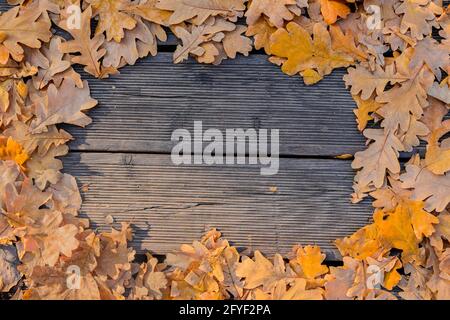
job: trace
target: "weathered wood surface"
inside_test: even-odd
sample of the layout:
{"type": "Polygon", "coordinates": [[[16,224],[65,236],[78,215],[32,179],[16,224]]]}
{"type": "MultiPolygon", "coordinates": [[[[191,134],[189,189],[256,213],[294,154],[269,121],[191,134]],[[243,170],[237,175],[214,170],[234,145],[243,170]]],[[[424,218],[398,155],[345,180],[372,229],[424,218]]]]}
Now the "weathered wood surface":
{"type": "Polygon", "coordinates": [[[89,82],[93,97],[99,100],[100,106],[88,114],[95,120],[88,130],[71,127],[67,129],[76,139],[71,145],[72,150],[90,150],[163,153],[170,152],[174,144],[170,140],[173,130],[180,128],[192,129],[194,120],[203,121],[203,129],[214,128],[271,128],[280,130],[280,152],[284,155],[328,156],[355,152],[360,149],[365,140],[357,130],[353,113],[354,103],[342,80],[344,70],[337,71],[314,87],[306,87],[300,77],[288,77],[266,60],[268,56],[256,54],[227,61],[222,66],[207,66],[191,62],[173,66],[171,53],[160,53],[157,57],[146,59],[121,70],[121,74],[105,81],[93,79],[89,82]]]}
{"type": "Polygon", "coordinates": [[[95,228],[104,229],[109,227],[105,224],[105,216],[112,215],[116,222],[133,221],[135,235],[134,246],[139,249],[149,249],[160,254],[177,248],[182,243],[189,243],[211,227],[219,227],[230,241],[238,245],[253,250],[258,249],[269,254],[276,252],[287,253],[294,244],[320,244],[325,250],[331,260],[337,258],[332,241],[339,237],[349,234],[366,224],[370,216],[369,204],[351,205],[349,199],[353,174],[350,162],[324,159],[281,159],[279,174],[274,176],[261,176],[258,167],[245,165],[235,166],[173,166],[169,155],[159,155],[120,153],[82,153],[74,152],[64,159],[65,171],[77,177],[81,185],[86,184],[88,191],[83,193],[83,214],[90,216],[95,228]]]}

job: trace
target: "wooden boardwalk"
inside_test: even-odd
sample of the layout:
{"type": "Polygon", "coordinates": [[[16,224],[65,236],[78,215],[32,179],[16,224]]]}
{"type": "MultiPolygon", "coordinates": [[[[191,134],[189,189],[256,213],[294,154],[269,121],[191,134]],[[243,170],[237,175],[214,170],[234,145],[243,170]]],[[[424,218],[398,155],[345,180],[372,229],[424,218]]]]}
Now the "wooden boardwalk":
{"type": "Polygon", "coordinates": [[[342,80],[345,70],[337,71],[316,86],[306,87],[299,77],[288,77],[268,61],[265,55],[257,54],[228,61],[220,66],[208,66],[190,62],[180,65],[172,64],[171,52],[163,52],[154,58],[149,58],[121,70],[121,74],[106,80],[89,79],[92,96],[99,100],[99,106],[88,114],[95,120],[87,129],[64,127],[77,139],[70,145],[72,153],[64,159],[65,171],[77,177],[80,185],[88,185],[88,191],[83,193],[84,200],[82,214],[90,218],[97,229],[106,229],[105,216],[112,215],[116,222],[132,221],[135,228],[134,247],[163,254],[195,239],[211,227],[218,227],[231,242],[250,250],[258,249],[268,254],[276,252],[287,253],[294,244],[319,244],[332,260],[339,257],[331,241],[350,234],[367,223],[372,213],[369,201],[352,206],[350,198],[353,175],[351,160],[336,160],[335,155],[355,152],[364,148],[364,139],[357,130],[352,110],[355,105],[342,80]],[[260,176],[260,166],[174,166],[170,159],[172,131],[179,128],[186,128],[192,132],[194,121],[202,120],[204,129],[249,128],[280,129],[280,172],[274,176],[260,176]]]}
{"type": "Polygon", "coordinates": [[[89,80],[92,96],[99,101],[99,106],[88,113],[94,121],[87,129],[64,126],[76,139],[70,144],[71,154],[63,159],[66,172],[75,176],[82,187],[83,205],[81,214],[90,218],[95,228],[103,230],[110,228],[105,221],[106,216],[113,215],[115,222],[132,221],[134,228],[134,246],[139,251],[150,250],[158,254],[163,254],[179,247],[180,243],[190,243],[211,227],[217,227],[234,244],[250,250],[258,249],[268,254],[289,252],[293,244],[316,244],[322,247],[330,260],[340,259],[332,240],[348,235],[367,224],[373,212],[369,200],[353,206],[350,202],[353,174],[350,160],[338,160],[333,157],[364,149],[364,139],[357,129],[352,109],[356,107],[342,80],[345,70],[338,70],[314,87],[306,87],[300,77],[289,77],[267,61],[267,56],[257,53],[225,62],[220,66],[210,66],[189,62],[179,65],[172,64],[173,36],[162,47],[158,56],[139,61],[136,65],[121,69],[121,74],[106,80],[97,80],[83,74],[84,78],[89,80]],[[203,129],[250,128],[280,129],[280,172],[274,176],[260,176],[260,166],[239,165],[231,166],[174,166],[170,159],[172,131],[179,128],[192,129],[194,121],[203,121],[203,129]]]}

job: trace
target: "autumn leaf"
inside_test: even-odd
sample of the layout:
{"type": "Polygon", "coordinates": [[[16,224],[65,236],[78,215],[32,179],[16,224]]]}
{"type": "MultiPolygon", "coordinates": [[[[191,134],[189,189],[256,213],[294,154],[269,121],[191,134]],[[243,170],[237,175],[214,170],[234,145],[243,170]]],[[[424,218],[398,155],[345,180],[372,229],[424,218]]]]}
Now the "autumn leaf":
{"type": "Polygon", "coordinates": [[[321,253],[319,246],[307,246],[303,247],[299,246],[294,248],[295,258],[290,260],[289,264],[293,268],[296,273],[305,278],[309,280],[313,280],[320,276],[325,275],[328,271],[328,267],[322,264],[327,256],[321,253]]]}
{"type": "Polygon", "coordinates": [[[354,109],[353,111],[357,118],[358,128],[360,131],[364,131],[369,121],[374,119],[371,114],[377,111],[382,105],[379,103],[372,97],[364,101],[359,95],[354,95],[353,98],[357,105],[357,109],[354,109]]]}
{"type": "Polygon", "coordinates": [[[59,89],[52,84],[47,88],[47,97],[38,100],[35,108],[36,118],[31,122],[32,133],[39,133],[47,131],[47,126],[59,123],[67,123],[84,127],[85,126],[91,123],[92,120],[82,112],[90,109],[97,105],[97,101],[91,98],[89,92],[89,87],[86,81],[83,84],[83,88],[78,88],[71,79],[65,79],[59,89]]]}
{"type": "Polygon", "coordinates": [[[273,26],[264,18],[260,18],[253,24],[249,25],[245,35],[254,37],[254,43],[255,49],[259,50],[259,49],[263,48],[267,54],[270,54],[270,38],[277,28],[273,26]]]}
{"type": "Polygon", "coordinates": [[[223,1],[215,0],[186,0],[182,1],[174,0],[158,0],[156,7],[163,10],[174,11],[167,22],[171,25],[175,25],[187,20],[194,18],[192,22],[196,25],[202,25],[208,18],[217,16],[219,15],[232,21],[236,21],[238,17],[242,16],[245,9],[245,0],[221,0],[223,1]]]}
{"type": "Polygon", "coordinates": [[[450,131],[450,120],[446,120],[441,123],[439,127],[434,129],[430,134],[428,138],[428,143],[425,158],[425,167],[432,172],[436,174],[440,175],[444,174],[450,170],[450,144],[448,140],[444,140],[441,144],[439,140],[446,134],[450,131]]]}
{"type": "Polygon", "coordinates": [[[48,204],[51,209],[58,211],[64,214],[70,214],[74,216],[77,216],[79,209],[80,211],[82,201],[80,193],[78,187],[77,183],[74,177],[67,174],[63,174],[59,181],[55,184],[53,184],[46,190],[52,194],[52,197],[48,204]]]}
{"type": "Polygon", "coordinates": [[[160,26],[143,22],[140,18],[136,18],[136,26],[133,30],[125,31],[124,37],[120,43],[113,41],[105,42],[104,47],[106,49],[106,53],[102,62],[103,66],[108,67],[119,68],[126,64],[134,65],[138,59],[149,55],[149,54],[153,56],[157,54],[157,39],[164,41],[168,38],[165,32],[160,26]]]}
{"type": "Polygon", "coordinates": [[[21,80],[14,80],[10,79],[4,81],[0,83],[0,125],[7,126],[13,121],[19,120],[26,121],[30,116],[29,112],[25,106],[25,101],[28,95],[28,89],[26,84],[21,80]]]}
{"type": "Polygon", "coordinates": [[[32,155],[35,151],[41,156],[46,154],[52,146],[57,146],[65,144],[73,138],[69,133],[62,129],[58,129],[53,125],[47,127],[47,132],[32,134],[29,126],[19,121],[14,121],[10,127],[3,132],[4,136],[10,137],[21,145],[27,154],[32,155]]]}
{"type": "Polygon", "coordinates": [[[275,286],[277,282],[286,278],[286,274],[285,265],[283,259],[280,255],[275,255],[273,264],[258,251],[255,251],[253,259],[248,258],[244,259],[237,269],[237,275],[245,279],[245,288],[250,289],[254,289],[260,286],[266,291],[270,291],[275,286]]]}
{"type": "Polygon", "coordinates": [[[371,224],[360,229],[350,236],[342,239],[337,239],[335,243],[340,252],[343,256],[349,256],[359,260],[363,260],[369,257],[377,256],[384,253],[385,249],[379,239],[377,226],[375,224],[371,224]]]}
{"type": "Polygon", "coordinates": [[[449,213],[445,211],[438,215],[439,222],[435,227],[435,231],[430,238],[430,243],[436,248],[441,251],[444,249],[444,241],[450,241],[450,213],[449,213]]]}
{"type": "Polygon", "coordinates": [[[35,182],[37,187],[42,190],[46,188],[48,183],[55,184],[60,180],[61,176],[60,171],[63,167],[62,161],[55,158],[63,156],[67,154],[69,149],[67,145],[62,145],[55,147],[51,147],[49,151],[44,155],[34,155],[27,165],[29,177],[33,178],[35,182]]]}
{"type": "Polygon", "coordinates": [[[6,64],[10,56],[17,61],[21,61],[23,58],[24,50],[22,46],[23,45],[33,48],[40,48],[43,42],[48,42],[52,35],[50,29],[51,23],[46,13],[34,10],[23,10],[19,11],[20,7],[16,7],[5,12],[0,15],[0,64],[6,64]]]}
{"type": "Polygon", "coordinates": [[[396,75],[394,69],[391,67],[387,67],[385,71],[381,67],[377,66],[375,71],[368,70],[361,66],[357,66],[354,68],[348,68],[348,74],[344,75],[344,80],[347,86],[351,86],[351,92],[353,96],[361,94],[361,99],[366,100],[370,99],[374,92],[378,95],[382,94],[389,83],[392,85],[396,83],[408,80],[407,76],[396,75]]]}
{"type": "MultiPolygon", "coordinates": [[[[8,0],[14,7],[0,16],[0,293],[16,288],[13,299],[106,299],[110,300],[191,299],[227,299],[304,300],[335,299],[362,300],[427,299],[450,299],[450,220],[448,210],[450,199],[450,149],[448,107],[450,78],[449,41],[450,29],[449,8],[443,8],[440,1],[423,0],[365,1],[364,6],[353,0],[250,0],[132,0],[69,0],[8,0]],[[129,245],[133,235],[130,224],[122,221],[122,229],[105,232],[91,230],[87,216],[77,217],[83,203],[75,177],[61,171],[64,165],[58,157],[68,154],[68,142],[73,136],[56,126],[62,123],[85,126],[92,120],[84,113],[97,104],[72,64],[80,64],[86,72],[99,78],[105,78],[141,58],[158,54],[158,44],[169,39],[163,26],[169,28],[180,43],[174,54],[174,62],[179,63],[191,57],[198,62],[217,65],[226,59],[251,53],[253,36],[255,48],[271,55],[268,60],[290,75],[300,74],[306,84],[314,84],[337,68],[350,66],[344,80],[359,107],[354,110],[360,131],[367,137],[367,149],[356,153],[352,165],[356,172],[352,202],[358,202],[370,194],[375,210],[372,223],[335,242],[342,257],[342,266],[331,266],[317,245],[295,246],[288,258],[276,253],[271,260],[258,251],[248,256],[229,243],[216,228],[209,230],[200,238],[167,255],[163,263],[148,253],[145,263],[134,262],[136,252],[129,245]],[[72,3],[82,8],[81,29],[72,29],[67,23],[72,17],[67,9],[72,3]],[[379,5],[382,15],[381,30],[369,27],[369,4],[379,5]],[[401,151],[414,152],[421,142],[426,142],[425,156],[414,155],[401,169],[399,158],[401,151]],[[80,271],[77,290],[68,286],[72,266],[80,271]],[[246,16],[247,26],[237,20],[246,16]],[[67,32],[51,28],[53,23],[67,32]],[[91,25],[96,26],[95,34],[91,34],[91,25]]],[[[335,158],[348,159],[354,155],[346,154],[335,158]]],[[[111,225],[116,220],[108,216],[105,220],[111,225]]]]}
{"type": "Polygon", "coordinates": [[[412,189],[412,199],[425,201],[425,209],[428,211],[436,210],[438,212],[442,212],[450,202],[450,177],[448,174],[444,175],[437,175],[426,169],[414,164],[410,164],[406,166],[406,172],[401,175],[400,178],[402,180],[404,188],[412,189]]]}
{"type": "Polygon", "coordinates": [[[414,255],[418,254],[418,245],[424,236],[431,236],[434,231],[433,224],[437,224],[439,221],[436,217],[423,210],[423,203],[421,202],[410,201],[408,202],[399,204],[395,210],[395,211],[386,213],[381,211],[376,211],[374,215],[375,224],[378,228],[379,232],[380,240],[387,243],[392,247],[403,250],[403,254],[406,256],[414,255]]]}
{"type": "Polygon", "coordinates": [[[15,162],[22,170],[26,170],[24,163],[29,159],[29,155],[18,142],[16,142],[13,138],[9,137],[8,138],[0,137],[0,160],[10,160],[15,162]]]}
{"type": "MultiPolygon", "coordinates": [[[[42,89],[47,86],[49,82],[53,82],[58,87],[60,86],[62,81],[66,78],[70,78],[75,82],[78,87],[82,87],[83,85],[80,75],[71,68],[71,64],[68,55],[63,54],[59,49],[63,40],[59,37],[53,37],[48,45],[41,48],[40,57],[36,57],[37,61],[36,65],[39,67],[38,72],[32,79],[36,89],[42,89]]],[[[33,54],[37,55],[39,54],[35,53],[33,54]]]]}
{"type": "Polygon", "coordinates": [[[341,0],[320,0],[319,3],[320,1],[321,12],[324,18],[324,21],[328,24],[332,24],[336,22],[338,18],[338,17],[345,18],[346,18],[349,13],[350,13],[350,9],[345,3],[345,1],[341,0]]]}
{"type": "Polygon", "coordinates": [[[358,183],[365,185],[372,183],[378,188],[382,186],[385,180],[385,176],[388,169],[392,174],[400,173],[400,165],[398,159],[399,151],[403,151],[403,145],[399,139],[393,134],[380,129],[366,129],[363,134],[368,138],[373,141],[365,151],[356,152],[354,161],[352,163],[352,168],[357,169],[361,169],[356,178],[358,183]]]}
{"type": "Polygon", "coordinates": [[[71,61],[74,63],[80,64],[85,66],[84,70],[89,73],[99,78],[104,78],[117,72],[114,68],[102,68],[99,61],[106,53],[106,49],[100,48],[105,40],[105,36],[102,34],[98,34],[91,38],[91,28],[90,23],[92,15],[92,8],[89,7],[81,13],[81,26],[79,29],[67,27],[67,20],[61,20],[59,26],[64,29],[72,35],[73,39],[60,44],[59,48],[62,53],[79,53],[79,55],[72,56],[71,61]]]}
{"type": "Polygon", "coordinates": [[[254,25],[260,17],[265,16],[268,18],[271,24],[278,28],[282,28],[284,25],[284,21],[289,21],[294,18],[294,14],[289,10],[289,6],[293,6],[297,5],[296,0],[281,0],[277,1],[265,0],[252,0],[249,4],[248,9],[245,15],[247,18],[247,24],[250,26],[254,25]]]}
{"type": "Polygon", "coordinates": [[[361,61],[367,61],[369,56],[365,51],[360,48],[356,47],[355,37],[351,30],[348,30],[344,33],[340,27],[336,25],[331,25],[329,28],[332,41],[332,48],[336,51],[342,52],[352,56],[354,60],[361,61]]]}
{"type": "Polygon", "coordinates": [[[133,17],[129,16],[126,12],[130,5],[129,1],[123,0],[85,0],[92,6],[93,12],[93,16],[99,16],[99,22],[97,26],[95,34],[97,35],[106,32],[106,38],[108,41],[113,40],[119,43],[124,36],[124,30],[132,30],[136,25],[136,21],[133,17]]]}
{"type": "Polygon", "coordinates": [[[146,0],[142,1],[139,1],[131,4],[127,7],[126,11],[135,15],[149,22],[159,25],[169,25],[168,21],[173,12],[171,12],[166,10],[162,10],[156,7],[158,0],[146,0]]]}
{"type": "Polygon", "coordinates": [[[141,264],[133,286],[132,292],[129,298],[133,300],[145,300],[162,299],[163,295],[163,290],[167,288],[168,281],[164,272],[163,271],[164,267],[159,264],[157,259],[153,257],[149,254],[147,254],[147,263],[141,264]]]}
{"type": "MultiPolygon", "coordinates": [[[[325,27],[319,23],[314,25],[313,31],[314,37],[312,39],[308,32],[299,25],[293,22],[287,25],[286,29],[278,29],[271,37],[270,51],[273,55],[287,59],[282,65],[282,71],[289,75],[293,75],[313,69],[317,72],[318,76],[317,80],[321,79],[324,75],[331,73],[334,68],[345,67],[350,65],[353,61],[350,57],[332,50],[331,45],[331,39],[329,34],[325,27]]],[[[308,84],[315,82],[311,81],[308,84]]]]}
{"type": "Polygon", "coordinates": [[[431,35],[432,27],[437,25],[435,21],[436,15],[442,12],[442,9],[435,4],[434,2],[430,1],[419,1],[405,0],[396,8],[395,12],[398,14],[403,14],[400,29],[401,33],[405,33],[409,30],[413,38],[422,39],[424,35],[431,35]]]}

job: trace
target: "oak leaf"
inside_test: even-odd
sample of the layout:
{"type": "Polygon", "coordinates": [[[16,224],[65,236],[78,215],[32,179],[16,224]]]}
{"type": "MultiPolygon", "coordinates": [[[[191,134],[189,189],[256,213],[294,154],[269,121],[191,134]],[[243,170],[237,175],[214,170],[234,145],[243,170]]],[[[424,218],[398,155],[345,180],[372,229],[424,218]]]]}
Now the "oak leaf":
{"type": "Polygon", "coordinates": [[[415,164],[410,164],[406,166],[406,172],[401,175],[400,178],[403,182],[402,186],[405,188],[412,189],[412,199],[425,201],[425,209],[430,212],[433,210],[440,212],[444,211],[447,206],[450,202],[450,174],[442,175],[437,175],[428,170],[427,168],[419,166],[415,164]]]}
{"type": "Polygon", "coordinates": [[[9,79],[0,83],[0,126],[8,126],[11,122],[16,120],[25,121],[29,119],[30,115],[28,110],[25,105],[25,101],[28,95],[28,89],[26,84],[21,80],[15,80],[9,79]]]}
{"type": "Polygon", "coordinates": [[[167,288],[168,282],[167,278],[163,271],[164,267],[159,264],[157,259],[147,253],[147,263],[140,264],[139,270],[133,285],[132,286],[132,292],[128,299],[139,300],[143,300],[162,299],[163,295],[163,290],[167,288]]]}
{"type": "Polygon", "coordinates": [[[196,25],[201,25],[210,17],[220,16],[234,22],[238,19],[237,18],[242,16],[245,9],[245,0],[186,0],[182,1],[174,0],[158,0],[156,7],[163,10],[174,11],[167,22],[171,25],[175,25],[187,20],[193,19],[193,23],[196,25]]]}
{"type": "Polygon", "coordinates": [[[83,83],[83,88],[78,88],[71,79],[65,79],[59,88],[56,88],[52,83],[47,90],[47,97],[41,99],[36,103],[35,110],[36,118],[31,122],[32,133],[39,133],[48,131],[47,126],[60,123],[67,123],[84,127],[85,126],[91,123],[92,120],[82,112],[90,109],[97,105],[97,101],[91,98],[88,84],[85,80],[83,83]]]}
{"type": "Polygon", "coordinates": [[[419,201],[407,201],[399,204],[394,212],[388,212],[376,211],[374,215],[375,224],[378,228],[381,241],[394,248],[401,249],[405,257],[418,254],[418,245],[425,236],[430,237],[435,230],[433,224],[437,224],[439,221],[435,216],[423,210],[423,203],[419,201]]]}
{"type": "Polygon", "coordinates": [[[403,14],[401,22],[400,31],[405,34],[409,29],[412,37],[419,40],[423,38],[423,36],[431,34],[432,27],[437,27],[437,23],[435,21],[436,15],[441,13],[443,10],[432,1],[426,0],[422,1],[410,0],[402,0],[402,3],[395,9],[395,13],[399,14],[403,14]]]}
{"type": "Polygon", "coordinates": [[[3,133],[5,136],[10,137],[21,145],[27,154],[31,155],[36,151],[38,155],[42,156],[46,154],[52,146],[58,146],[64,144],[73,139],[69,133],[62,129],[58,129],[53,125],[47,127],[48,131],[36,134],[32,134],[29,126],[22,122],[18,121],[14,121],[10,127],[6,129],[3,133]]]}
{"type": "Polygon", "coordinates": [[[28,161],[27,166],[27,172],[29,177],[33,178],[35,182],[37,187],[42,190],[46,188],[48,183],[55,184],[59,181],[61,177],[61,173],[60,171],[63,167],[62,161],[55,158],[63,156],[67,154],[69,149],[67,145],[61,145],[56,147],[54,146],[50,148],[48,152],[44,155],[40,155],[36,154],[28,161]]]}
{"type": "MultiPolygon", "coordinates": [[[[47,86],[49,82],[53,82],[58,88],[65,78],[70,78],[76,83],[77,87],[82,88],[83,83],[79,74],[71,68],[71,65],[69,56],[62,53],[59,48],[62,42],[61,37],[53,37],[48,45],[49,46],[43,46],[40,50],[41,57],[33,64],[39,66],[38,73],[32,78],[35,89],[42,89],[47,86]]],[[[28,54],[27,58],[29,58],[28,54]]]]}
{"type": "Polygon", "coordinates": [[[355,259],[363,260],[369,257],[373,257],[378,256],[386,251],[379,239],[377,226],[374,224],[370,224],[360,229],[350,236],[342,239],[337,239],[335,243],[340,252],[342,256],[349,256],[355,259]]]}
{"type": "Polygon", "coordinates": [[[270,55],[270,38],[273,33],[278,29],[273,26],[264,18],[260,18],[253,24],[248,26],[246,33],[247,36],[254,36],[254,45],[257,50],[264,48],[265,52],[270,55]]]}
{"type": "Polygon", "coordinates": [[[269,20],[271,24],[278,28],[282,28],[284,25],[284,21],[289,21],[293,19],[294,15],[289,8],[289,6],[294,6],[297,4],[296,0],[281,0],[277,1],[265,0],[252,0],[249,4],[248,9],[245,15],[247,18],[247,24],[250,26],[254,25],[260,17],[266,16],[269,20]]]}
{"type": "Polygon", "coordinates": [[[371,114],[377,111],[382,105],[379,103],[372,97],[364,101],[359,95],[354,95],[353,98],[357,105],[357,109],[354,109],[353,111],[357,118],[358,128],[361,132],[365,129],[369,121],[374,119],[371,114]]]}
{"type": "Polygon", "coordinates": [[[23,148],[20,144],[10,137],[6,138],[0,136],[0,160],[5,161],[9,160],[14,162],[23,170],[25,170],[25,162],[29,159],[29,155],[23,148]]]}
{"type": "Polygon", "coordinates": [[[157,39],[164,41],[168,38],[165,32],[160,26],[144,22],[140,18],[136,18],[137,23],[135,28],[129,31],[125,31],[125,35],[121,42],[119,43],[112,41],[105,42],[104,47],[107,51],[102,62],[103,66],[108,67],[119,68],[126,64],[130,65],[134,65],[139,58],[142,58],[150,54],[153,56],[157,54],[157,39]]]}
{"type": "Polygon", "coordinates": [[[361,93],[361,99],[368,100],[375,93],[378,95],[382,94],[388,84],[392,85],[396,83],[405,81],[409,79],[407,76],[396,75],[393,66],[389,66],[384,70],[379,66],[373,71],[367,69],[359,65],[355,67],[348,68],[347,73],[343,78],[347,87],[351,86],[351,92],[354,96],[361,93]]]}
{"type": "Polygon", "coordinates": [[[438,216],[439,222],[435,227],[435,231],[430,238],[430,242],[437,250],[442,251],[444,248],[444,240],[449,241],[450,241],[450,213],[446,211],[442,211],[438,216]]]}
{"type": "Polygon", "coordinates": [[[356,152],[354,161],[352,163],[352,168],[357,169],[361,169],[355,179],[360,185],[367,185],[372,183],[378,188],[382,186],[385,180],[385,176],[387,171],[395,174],[400,173],[400,165],[398,159],[399,151],[403,151],[403,145],[399,139],[393,134],[380,129],[366,129],[363,134],[369,139],[375,141],[364,151],[356,152]]]}
{"type": "Polygon", "coordinates": [[[237,53],[240,53],[247,57],[252,49],[252,41],[248,38],[242,35],[242,33],[246,32],[247,28],[243,26],[237,26],[235,30],[226,33],[224,38],[222,42],[223,43],[223,47],[227,56],[233,59],[235,58],[237,53]]]}
{"type": "Polygon", "coordinates": [[[86,0],[92,7],[93,15],[94,17],[98,15],[99,21],[95,32],[96,36],[106,31],[106,38],[108,41],[113,40],[119,43],[124,36],[124,30],[132,30],[136,25],[136,20],[125,12],[131,4],[126,0],[86,0]]]}
{"type": "Polygon", "coordinates": [[[71,57],[71,61],[74,63],[80,64],[85,66],[84,70],[89,73],[99,78],[105,78],[112,74],[116,73],[116,69],[112,68],[102,68],[102,67],[99,61],[106,53],[106,49],[101,48],[105,40],[105,36],[102,34],[98,34],[91,38],[91,26],[90,24],[92,16],[92,9],[90,6],[82,12],[81,19],[81,26],[79,29],[75,28],[68,28],[67,23],[66,16],[59,22],[59,26],[71,34],[73,39],[60,44],[59,48],[62,53],[79,53],[79,55],[75,55],[71,57]]]}
{"type": "MultiPolygon", "coordinates": [[[[310,72],[311,69],[318,73],[316,79],[321,78],[325,75],[330,74],[334,68],[345,67],[353,63],[353,59],[346,55],[332,50],[331,45],[331,39],[327,30],[323,25],[318,23],[313,26],[313,39],[306,30],[294,22],[290,22],[285,29],[278,29],[271,37],[270,53],[278,57],[286,58],[282,65],[282,71],[289,75],[293,75],[303,72],[310,72]]],[[[315,82],[311,81],[308,84],[315,82]]]]}
{"type": "Polygon", "coordinates": [[[425,167],[432,172],[438,175],[444,174],[450,170],[450,140],[445,140],[441,142],[439,140],[450,131],[450,120],[446,120],[441,123],[440,127],[434,129],[430,134],[428,138],[428,143],[426,151],[425,160],[425,167]]]}
{"type": "Polygon", "coordinates": [[[82,200],[79,191],[78,186],[74,177],[67,174],[63,174],[60,180],[56,184],[52,184],[46,191],[51,193],[52,197],[48,205],[52,209],[58,211],[64,214],[70,214],[76,216],[81,207],[82,200]]]}
{"type": "Polygon", "coordinates": [[[10,56],[17,61],[22,61],[24,52],[22,45],[32,48],[40,48],[43,42],[48,42],[50,39],[52,34],[50,30],[51,24],[47,14],[36,10],[26,9],[20,11],[20,7],[16,7],[7,11],[0,15],[0,33],[1,37],[0,46],[0,64],[6,64],[10,56]]]}
{"type": "Polygon", "coordinates": [[[321,253],[320,247],[316,246],[307,246],[303,247],[299,246],[293,247],[294,258],[289,261],[289,264],[292,268],[300,277],[304,278],[313,282],[319,277],[327,273],[329,268],[325,265],[323,263],[327,255],[321,253]]]}
{"type": "Polygon", "coordinates": [[[320,0],[319,3],[320,1],[321,12],[324,18],[324,21],[328,24],[332,24],[336,22],[339,17],[344,18],[346,18],[350,13],[350,9],[345,3],[345,1],[341,0],[320,0]]]}

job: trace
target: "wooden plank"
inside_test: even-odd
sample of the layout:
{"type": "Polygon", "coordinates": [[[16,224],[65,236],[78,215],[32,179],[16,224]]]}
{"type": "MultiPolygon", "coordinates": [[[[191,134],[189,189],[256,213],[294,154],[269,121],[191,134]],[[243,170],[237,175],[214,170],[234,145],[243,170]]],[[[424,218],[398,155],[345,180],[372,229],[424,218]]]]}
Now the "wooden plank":
{"type": "Polygon", "coordinates": [[[123,221],[133,221],[135,234],[134,247],[140,250],[151,250],[161,255],[178,247],[182,243],[190,243],[211,227],[217,227],[235,244],[253,250],[258,249],[268,254],[279,252],[286,254],[294,244],[319,244],[331,260],[340,258],[331,242],[340,237],[348,235],[367,224],[372,213],[369,201],[354,205],[349,201],[353,176],[353,172],[348,161],[321,159],[281,159],[279,174],[274,176],[261,176],[258,166],[243,165],[227,166],[173,166],[169,155],[88,153],[74,152],[64,158],[65,171],[77,177],[80,186],[87,185],[89,190],[83,194],[82,215],[87,216],[92,220],[94,228],[101,230],[109,229],[104,220],[107,215],[112,215],[117,223],[123,221]]]}
{"type": "Polygon", "coordinates": [[[173,130],[180,128],[192,129],[194,121],[202,121],[204,129],[215,128],[222,130],[226,128],[263,128],[280,130],[280,152],[285,155],[308,156],[325,156],[351,153],[364,148],[364,138],[357,130],[352,109],[356,106],[350,94],[345,88],[342,78],[345,71],[338,70],[314,87],[305,86],[300,77],[289,77],[281,72],[279,68],[267,61],[267,56],[257,54],[224,62],[222,66],[210,66],[189,62],[179,65],[171,64],[171,53],[161,53],[156,57],[146,59],[121,70],[121,74],[106,80],[89,79],[92,97],[99,100],[100,106],[88,113],[96,121],[86,129],[67,127],[76,139],[71,145],[72,150],[82,150],[165,153],[170,152],[174,144],[170,139],[173,130]]]}

